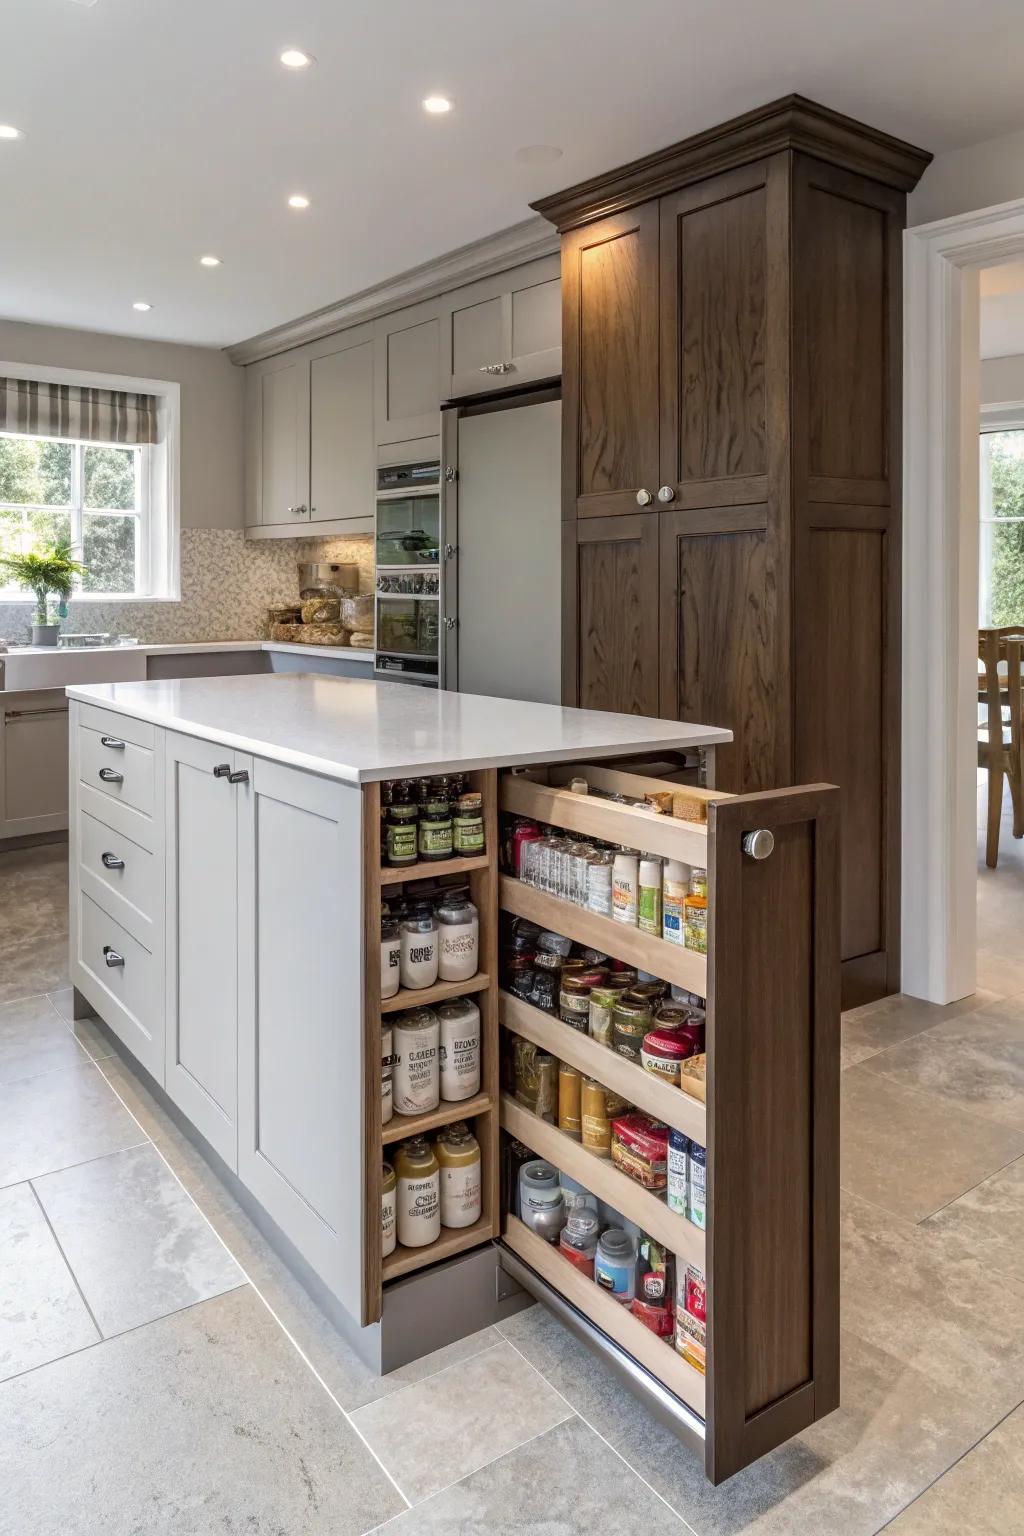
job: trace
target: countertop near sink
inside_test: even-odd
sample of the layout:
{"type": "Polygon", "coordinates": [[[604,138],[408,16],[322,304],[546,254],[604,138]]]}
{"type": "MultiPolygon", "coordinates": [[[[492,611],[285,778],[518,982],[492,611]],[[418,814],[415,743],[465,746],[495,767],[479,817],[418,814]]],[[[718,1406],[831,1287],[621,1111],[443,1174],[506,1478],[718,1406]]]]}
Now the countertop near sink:
{"type": "Polygon", "coordinates": [[[45,688],[61,688],[76,684],[125,682],[146,680],[146,657],[236,652],[281,652],[338,658],[364,664],[372,673],[373,651],[347,647],[316,647],[255,640],[125,646],[119,645],[83,648],[17,647],[0,656],[0,691],[21,691],[45,688]]]}

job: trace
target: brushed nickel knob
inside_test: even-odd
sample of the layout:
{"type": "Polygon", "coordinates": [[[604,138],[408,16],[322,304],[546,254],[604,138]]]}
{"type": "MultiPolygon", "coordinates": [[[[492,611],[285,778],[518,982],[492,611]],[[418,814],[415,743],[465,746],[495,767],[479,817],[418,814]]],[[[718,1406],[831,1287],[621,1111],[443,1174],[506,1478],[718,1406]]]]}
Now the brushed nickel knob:
{"type": "Polygon", "coordinates": [[[756,861],[761,861],[767,859],[773,851],[775,845],[773,833],[767,829],[759,829],[744,834],[742,840],[743,851],[747,856],[756,861]]]}
{"type": "Polygon", "coordinates": [[[663,503],[669,503],[674,499],[675,493],[674,487],[667,485],[662,485],[657,492],[658,500],[663,503]]]}
{"type": "Polygon", "coordinates": [[[646,506],[650,504],[652,500],[651,493],[646,489],[642,488],[636,492],[636,503],[641,506],[646,506]]]}

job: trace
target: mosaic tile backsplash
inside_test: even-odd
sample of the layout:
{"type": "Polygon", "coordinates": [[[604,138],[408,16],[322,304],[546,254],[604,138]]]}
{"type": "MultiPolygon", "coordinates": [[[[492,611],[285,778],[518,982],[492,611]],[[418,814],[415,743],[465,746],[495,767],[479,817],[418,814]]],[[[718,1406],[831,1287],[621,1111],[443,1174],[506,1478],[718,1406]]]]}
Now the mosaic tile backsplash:
{"type": "MultiPolygon", "coordinates": [[[[311,560],[342,561],[360,565],[360,592],[372,592],[374,583],[373,543],[370,538],[246,541],[242,530],[186,529],[181,530],[181,600],[176,602],[71,603],[69,617],[61,626],[67,632],[106,632],[129,635],[143,643],[154,644],[261,638],[263,631],[267,605],[298,600],[298,563],[311,560]]],[[[11,643],[25,643],[31,640],[32,603],[0,603],[0,637],[11,643]]]]}

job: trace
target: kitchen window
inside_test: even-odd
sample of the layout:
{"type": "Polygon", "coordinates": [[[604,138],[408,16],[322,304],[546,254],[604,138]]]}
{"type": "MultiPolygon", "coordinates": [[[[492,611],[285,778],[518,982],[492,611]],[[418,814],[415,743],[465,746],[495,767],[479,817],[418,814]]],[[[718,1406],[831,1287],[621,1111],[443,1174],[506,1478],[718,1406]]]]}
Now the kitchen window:
{"type": "Polygon", "coordinates": [[[1005,429],[983,431],[980,440],[980,549],[979,572],[979,624],[982,628],[1024,624],[1024,425],[1005,429]]]}

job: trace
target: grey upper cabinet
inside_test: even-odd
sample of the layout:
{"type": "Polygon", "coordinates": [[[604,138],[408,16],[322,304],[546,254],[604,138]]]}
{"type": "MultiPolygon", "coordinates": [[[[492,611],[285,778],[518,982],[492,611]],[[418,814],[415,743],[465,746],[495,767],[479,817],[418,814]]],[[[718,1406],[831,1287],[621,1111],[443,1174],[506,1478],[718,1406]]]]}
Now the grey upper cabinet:
{"type": "Polygon", "coordinates": [[[380,445],[439,435],[440,429],[439,413],[442,393],[440,300],[413,306],[376,322],[376,443],[380,445]]]}
{"type": "Polygon", "coordinates": [[[370,338],[310,360],[310,521],[314,524],[372,520],[374,508],[375,467],[374,440],[374,343],[370,338]]]}
{"type": "Polygon", "coordinates": [[[561,304],[558,256],[546,257],[454,291],[441,302],[443,391],[445,398],[454,398],[559,376],[561,369],[561,304]]]}
{"type": "Polygon", "coordinates": [[[309,521],[309,364],[305,358],[287,361],[281,359],[261,373],[259,391],[260,421],[260,468],[259,523],[263,525],[295,525],[309,521]]]}

